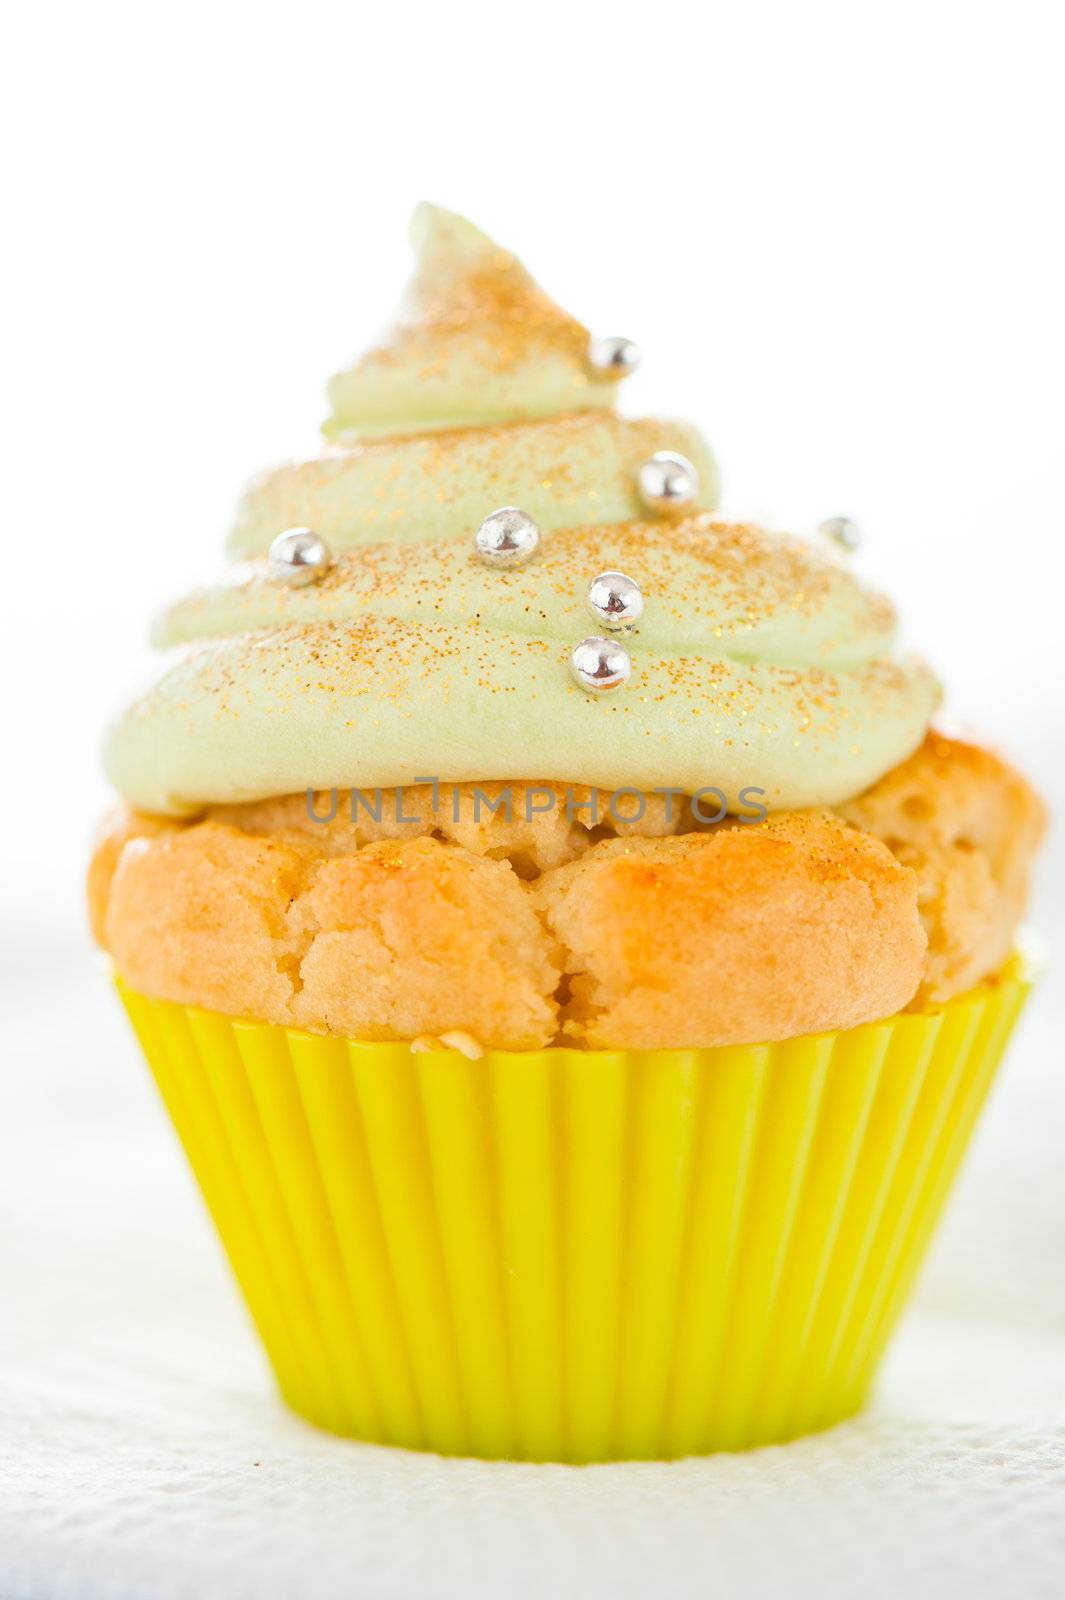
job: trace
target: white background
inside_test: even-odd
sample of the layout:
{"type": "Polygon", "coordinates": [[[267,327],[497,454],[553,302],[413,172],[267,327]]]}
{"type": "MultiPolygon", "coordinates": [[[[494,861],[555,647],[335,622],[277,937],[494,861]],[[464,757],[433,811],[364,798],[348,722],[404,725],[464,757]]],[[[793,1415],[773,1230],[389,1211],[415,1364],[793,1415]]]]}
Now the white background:
{"type": "MultiPolygon", "coordinates": [[[[314,446],[324,379],[378,329],[407,270],[406,217],[422,195],[464,211],[522,256],[562,303],[596,328],[638,338],[646,364],[624,392],[628,409],[674,411],[702,424],[723,465],[727,510],[802,531],[838,511],[859,517],[868,539],[860,564],[899,600],[908,634],[944,676],[950,711],[1019,759],[1059,810],[1065,787],[1065,516],[1063,510],[1062,36],[1053,4],[704,4],[700,5],[260,4],[35,6],[8,24],[0,85],[7,235],[3,256],[3,575],[2,996],[14,1052],[3,1068],[0,1111],[16,1159],[0,1175],[0,1251],[16,1239],[10,1416],[25,1393],[91,1326],[105,1348],[146,1348],[200,1295],[223,1344],[245,1348],[237,1314],[154,1106],[124,1084],[138,1068],[109,1006],[95,1002],[79,885],[94,820],[108,799],[95,759],[100,727],[142,669],[142,637],[152,609],[217,567],[232,501],[251,471],[314,446]],[[74,1263],[151,1198],[158,1224],[107,1254],[112,1325],[97,1329],[98,1295],[74,1263]],[[122,1285],[163,1273],[170,1227],[193,1236],[176,1277],[132,1327],[122,1285]]],[[[992,1343],[967,1347],[965,1316],[946,1339],[959,1376],[936,1410],[981,1424],[980,1401],[1019,1364],[1043,1371],[1023,1341],[1065,1331],[1040,1321],[1041,1286],[1061,1270],[1062,1193],[1048,1117],[1060,1115],[1057,983],[1051,974],[1020,1067],[979,1150],[954,1223],[957,1241],[990,1241],[931,1269],[923,1350],[935,1351],[936,1285],[956,1311],[1001,1273],[992,1343]]],[[[130,1521],[147,1566],[113,1567],[77,1509],[95,1504],[76,1437],[45,1467],[33,1441],[65,1439],[70,1413],[47,1385],[9,1457],[0,1506],[27,1541],[0,1594],[162,1596],[180,1542],[156,1509],[130,1521]]],[[[641,1554],[624,1543],[641,1501],[629,1478],[625,1519],[606,1521],[610,1494],[590,1501],[588,1538],[562,1547],[552,1581],[579,1591],[589,1549],[617,1544],[619,1568],[590,1563],[587,1592],[621,1593],[641,1554]]],[[[679,1475],[674,1592],[727,1570],[727,1593],[768,1592],[754,1556],[701,1542],[702,1502],[686,1502],[679,1475]]],[[[1020,1430],[1037,1441],[1030,1475],[1002,1445],[1001,1492],[1014,1471],[1040,1488],[1022,1515],[1031,1562],[1017,1593],[1043,1592],[1049,1447],[1034,1390],[1020,1430]]],[[[527,1525],[518,1478],[502,1518],[510,1543],[478,1565],[476,1540],[458,1563],[468,1593],[529,1555],[555,1480],[541,1480],[527,1525]]],[[[274,1551],[281,1589],[222,1542],[193,1574],[198,1596],[303,1592],[274,1551]]],[[[922,1409],[938,1368],[905,1342],[888,1430],[922,1409]]],[[[395,1543],[425,1554],[410,1584],[444,1593],[431,1517],[418,1536],[418,1492],[395,1543]]],[[[1035,919],[1053,937],[1065,891],[1062,850],[1052,838],[1035,919]]],[[[357,1496],[356,1458],[314,1440],[316,1470],[357,1496]]],[[[112,1441],[129,1496],[144,1482],[131,1426],[112,1441]]],[[[223,1441],[243,1436],[234,1417],[214,1456],[217,1496],[239,1502],[223,1441]]],[[[376,1518],[380,1574],[368,1593],[406,1593],[376,1518]]],[[[259,1404],[264,1382],[251,1354],[233,1381],[259,1404]]],[[[820,1572],[789,1523],[791,1571],[820,1572]]],[[[857,1434],[846,1482],[882,1448],[857,1434]]],[[[965,1581],[1004,1593],[984,1553],[965,1581]]],[[[346,1573],[344,1500],[327,1538],[346,1573]]],[[[850,1554],[898,1546],[888,1523],[850,1554]]],[[[207,1404],[194,1360],[185,1420],[207,1404]]],[[[773,1505],[774,1470],[764,1455],[753,1472],[773,1505]]],[[[310,1523],[295,1517],[282,1544],[290,1557],[310,1523]]],[[[906,1447],[935,1484],[917,1429],[906,1447]]],[[[297,1463],[285,1507],[309,1493],[297,1463]]],[[[981,1474],[958,1503],[983,1508],[981,1474]]]]}

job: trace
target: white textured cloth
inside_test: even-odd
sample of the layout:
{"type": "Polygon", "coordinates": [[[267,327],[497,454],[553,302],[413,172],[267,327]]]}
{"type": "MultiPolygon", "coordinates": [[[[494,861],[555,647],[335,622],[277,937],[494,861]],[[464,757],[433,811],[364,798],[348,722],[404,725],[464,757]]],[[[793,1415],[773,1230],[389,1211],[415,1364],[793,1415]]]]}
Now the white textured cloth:
{"type": "Polygon", "coordinates": [[[4,1061],[0,1088],[0,1600],[390,1600],[394,1597],[648,1596],[797,1597],[1055,1597],[1065,1594],[1065,1190],[1062,1157],[1064,1007],[1047,984],[1035,1000],[990,1103],[949,1214],[870,1411],[861,1420],[786,1447],[672,1464],[574,1468],[447,1461],[331,1440],[285,1412],[275,1393],[178,1147],[108,985],[82,951],[5,950],[4,1061]]]}

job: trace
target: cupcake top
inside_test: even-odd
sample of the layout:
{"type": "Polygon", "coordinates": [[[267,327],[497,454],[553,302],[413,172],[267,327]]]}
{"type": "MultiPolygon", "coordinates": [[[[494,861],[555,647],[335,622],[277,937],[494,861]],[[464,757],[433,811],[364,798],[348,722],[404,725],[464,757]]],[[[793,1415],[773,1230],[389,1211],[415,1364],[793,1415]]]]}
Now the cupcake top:
{"type": "Polygon", "coordinates": [[[593,352],[588,331],[557,308],[514,259],[458,216],[424,205],[413,219],[417,267],[391,328],[376,347],[330,383],[329,449],[317,460],[280,467],[250,486],[229,539],[236,560],[221,583],[180,601],[157,622],[153,641],[168,654],[161,680],[109,730],[104,757],[110,778],[134,807],[167,814],[311,789],[536,777],[614,788],[720,789],[738,810],[743,790],[759,790],[770,809],[838,803],[860,792],[916,749],[939,696],[927,667],[894,654],[895,613],[837,559],[798,540],[716,520],[717,469],[699,434],[686,423],[619,417],[612,408],[621,373],[593,352]],[[642,596],[643,612],[627,632],[588,613],[588,588],[602,573],[625,573],[642,596]],[[268,559],[272,541],[291,528],[312,528],[328,553],[318,578],[268,559]],[[518,508],[537,531],[506,565],[476,531],[500,507],[518,508]],[[679,517],[640,468],[663,452],[680,457],[686,499],[679,517]],[[588,634],[600,637],[577,661],[613,673],[614,688],[574,671],[573,651],[588,634]]]}

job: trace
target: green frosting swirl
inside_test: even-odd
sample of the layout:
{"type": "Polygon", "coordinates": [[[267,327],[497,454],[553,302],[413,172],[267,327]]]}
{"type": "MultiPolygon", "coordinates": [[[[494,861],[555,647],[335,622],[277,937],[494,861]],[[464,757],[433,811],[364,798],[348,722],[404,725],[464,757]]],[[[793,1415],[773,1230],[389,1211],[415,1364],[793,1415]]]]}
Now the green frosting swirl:
{"type": "Polygon", "coordinates": [[[330,439],[354,429],[362,436],[497,424],[612,406],[618,379],[591,372],[587,362],[589,331],[559,309],[538,287],[518,260],[462,218],[435,206],[421,204],[412,218],[411,237],[418,265],[383,340],[330,382],[328,392],[333,411],[323,430],[330,439]]]}
{"type": "Polygon", "coordinates": [[[405,544],[451,538],[468,539],[488,511],[507,503],[521,506],[545,534],[591,520],[609,524],[636,518],[642,511],[635,485],[638,466],[656,451],[671,449],[688,456],[700,474],[699,506],[710,509],[717,503],[718,481],[715,463],[699,432],[688,424],[654,419],[628,420],[607,412],[593,412],[537,422],[373,440],[274,470],[252,485],[239,506],[228,545],[235,556],[265,553],[275,535],[293,526],[310,525],[337,549],[364,542],[405,544]]]}
{"type": "Polygon", "coordinates": [[[138,808],[167,813],[332,785],[367,789],[431,778],[449,781],[547,777],[606,788],[721,788],[735,804],[744,788],[762,789],[771,808],[836,803],[857,793],[910,753],[922,737],[939,693],[925,666],[894,654],[894,612],[883,599],[865,592],[845,566],[797,541],[713,520],[717,472],[700,435],[683,423],[622,420],[606,408],[616,386],[587,369],[587,333],[551,304],[514,259],[460,219],[423,207],[414,222],[422,258],[390,339],[333,383],[330,432],[344,441],[317,460],[278,469],[250,488],[229,542],[240,561],[222,583],[178,603],[156,624],[154,643],[169,654],[162,679],[111,728],[104,757],[112,782],[138,808]],[[595,628],[583,605],[590,579],[614,567],[634,577],[646,597],[639,628],[627,638],[634,669],[625,688],[592,700],[569,677],[570,649],[595,628]],[[699,468],[701,509],[680,521],[642,518],[634,486],[639,463],[660,449],[680,450],[699,468]],[[538,522],[543,538],[532,561],[515,571],[486,567],[473,552],[473,533],[482,518],[501,504],[518,504],[538,522]],[[270,576],[264,552],[280,530],[311,525],[335,551],[334,567],[313,587],[291,588],[270,576]]]}

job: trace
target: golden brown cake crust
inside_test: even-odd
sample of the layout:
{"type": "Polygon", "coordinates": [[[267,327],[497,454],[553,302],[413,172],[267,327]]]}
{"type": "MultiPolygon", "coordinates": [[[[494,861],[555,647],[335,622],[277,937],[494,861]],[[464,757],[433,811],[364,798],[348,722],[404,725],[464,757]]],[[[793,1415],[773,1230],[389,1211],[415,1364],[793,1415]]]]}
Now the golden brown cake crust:
{"type": "MultiPolygon", "coordinates": [[[[128,982],[146,993],[219,1011],[367,1039],[410,1038],[459,1030],[486,1045],[523,1049],[560,1041],[599,1047],[670,1048],[761,1041],[853,1025],[967,988],[1002,962],[1023,907],[1029,866],[1043,828],[1043,809],[1023,778],[990,752],[932,734],[917,754],[839,812],[781,812],[762,824],[702,826],[683,800],[648,795],[640,819],[620,823],[603,802],[592,817],[588,791],[554,784],[464,785],[388,790],[376,817],[341,793],[332,822],[313,821],[304,795],[211,810],[191,823],[118,811],[101,831],[87,885],[94,931],[128,982]]],[[[316,797],[317,816],[329,815],[331,796],[316,797]]]]}
{"type": "Polygon", "coordinates": [[[1045,807],[1022,775],[995,753],[972,743],[952,739],[932,731],[916,753],[862,795],[837,809],[848,822],[884,841],[898,859],[917,874],[919,910],[929,940],[924,972],[915,1004],[943,1000],[972,986],[1006,960],[1027,901],[1031,866],[1046,828],[1045,807]]]}
{"type": "Polygon", "coordinates": [[[228,1013],[369,1039],[407,1038],[454,1028],[521,1048],[538,1045],[554,1032],[553,994],[560,973],[550,959],[550,946],[523,886],[508,865],[427,839],[372,842],[353,854],[324,858],[213,820],[131,839],[121,849],[103,917],[104,942],[127,981],[147,993],[228,1013]]]}
{"type": "Polygon", "coordinates": [[[829,813],[785,813],[758,826],[720,828],[712,832],[636,843],[619,840],[597,844],[580,860],[546,874],[534,894],[549,926],[567,950],[571,997],[562,1014],[566,1034],[589,1046],[629,1048],[690,1047],[785,1038],[882,1017],[905,1007],[920,978],[925,939],[917,914],[913,878],[879,843],[848,828],[829,813]]]}

